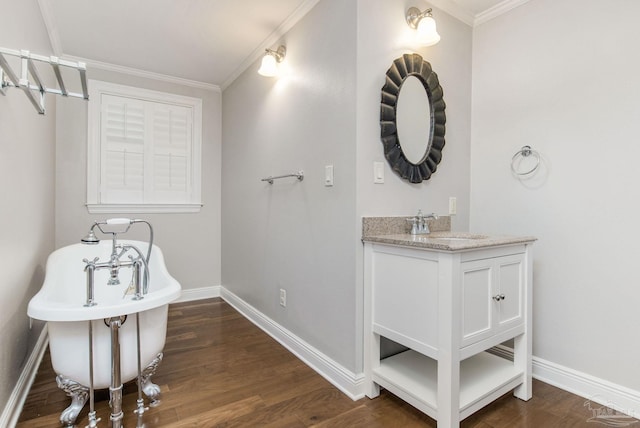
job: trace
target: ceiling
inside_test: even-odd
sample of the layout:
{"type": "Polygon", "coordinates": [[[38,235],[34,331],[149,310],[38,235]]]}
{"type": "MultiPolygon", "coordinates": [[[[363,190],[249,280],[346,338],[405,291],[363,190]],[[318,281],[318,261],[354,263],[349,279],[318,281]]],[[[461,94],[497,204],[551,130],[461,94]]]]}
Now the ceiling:
{"type": "MultiPolygon", "coordinates": [[[[87,66],[167,77],[196,85],[225,88],[245,69],[263,54],[265,47],[270,47],[320,0],[120,0],[98,1],[76,0],[38,0],[55,55],[68,59],[85,61],[87,66]]],[[[485,13],[505,4],[520,3],[527,0],[431,0],[430,3],[472,25],[485,13]]]]}

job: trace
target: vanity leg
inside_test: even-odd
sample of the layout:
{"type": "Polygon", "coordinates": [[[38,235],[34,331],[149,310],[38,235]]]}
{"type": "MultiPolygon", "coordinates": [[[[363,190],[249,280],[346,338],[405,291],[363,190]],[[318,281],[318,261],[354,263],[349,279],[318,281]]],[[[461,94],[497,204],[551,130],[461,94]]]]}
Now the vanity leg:
{"type": "Polygon", "coordinates": [[[438,383],[437,392],[437,426],[440,428],[455,428],[459,427],[460,419],[459,407],[460,377],[460,362],[455,358],[443,357],[438,360],[437,385],[438,383]]]}
{"type": "Polygon", "coordinates": [[[533,264],[532,245],[527,243],[525,253],[525,290],[526,290],[524,306],[525,310],[525,332],[519,336],[514,338],[514,366],[523,372],[523,383],[514,389],[514,396],[525,401],[529,400],[532,396],[532,298],[533,264]]]}
{"type": "Polygon", "coordinates": [[[364,364],[365,374],[365,394],[370,398],[374,398],[380,395],[380,386],[372,380],[372,373],[374,369],[379,368],[380,364],[380,335],[370,333],[372,334],[368,334],[368,339],[364,342],[370,342],[365,344],[365,360],[364,364]]]}
{"type": "Polygon", "coordinates": [[[364,344],[363,342],[365,385],[365,393],[367,397],[372,398],[379,396],[380,392],[380,386],[373,381],[373,370],[379,368],[380,364],[380,335],[373,332],[373,315],[372,311],[373,305],[373,284],[371,260],[373,260],[373,251],[371,245],[365,245],[364,252],[364,285],[363,296],[364,305],[363,309],[364,323],[364,344]]]}
{"type": "Polygon", "coordinates": [[[439,254],[438,318],[439,322],[438,329],[437,380],[437,427],[442,428],[458,428],[460,424],[460,341],[461,321],[459,315],[461,311],[461,300],[460,288],[449,285],[461,283],[461,273],[453,267],[460,265],[460,254],[450,257],[439,254]]]}
{"type": "Polygon", "coordinates": [[[525,332],[525,333],[514,338],[514,366],[523,371],[523,383],[514,389],[514,396],[525,401],[529,400],[532,396],[532,372],[531,343],[530,335],[525,332]]]}

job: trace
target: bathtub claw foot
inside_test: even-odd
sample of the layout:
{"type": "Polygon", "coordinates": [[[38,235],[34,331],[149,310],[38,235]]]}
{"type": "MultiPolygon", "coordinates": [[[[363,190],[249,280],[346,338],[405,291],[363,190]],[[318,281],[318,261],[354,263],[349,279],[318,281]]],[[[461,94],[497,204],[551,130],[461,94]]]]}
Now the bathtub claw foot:
{"type": "Polygon", "coordinates": [[[163,353],[158,353],[156,357],[152,361],[142,372],[141,377],[141,386],[142,390],[147,397],[151,400],[149,404],[152,407],[157,407],[160,403],[160,396],[161,390],[159,386],[150,381],[151,376],[154,375],[163,357],[163,353]]]}
{"type": "Polygon", "coordinates": [[[66,427],[73,427],[79,414],[87,401],[89,393],[89,388],[82,385],[77,382],[60,375],[56,377],[58,388],[65,392],[71,399],[71,405],[62,412],[60,418],[60,422],[66,427]]]}

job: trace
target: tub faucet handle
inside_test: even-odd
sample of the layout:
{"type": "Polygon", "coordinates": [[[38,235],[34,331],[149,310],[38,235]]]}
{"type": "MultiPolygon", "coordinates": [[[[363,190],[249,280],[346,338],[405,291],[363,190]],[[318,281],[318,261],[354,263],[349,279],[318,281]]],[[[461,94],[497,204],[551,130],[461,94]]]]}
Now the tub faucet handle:
{"type": "Polygon", "coordinates": [[[83,261],[86,265],[85,270],[90,266],[95,267],[96,264],[99,259],[99,257],[95,257],[92,261],[87,260],[89,259],[83,258],[83,261]]]}

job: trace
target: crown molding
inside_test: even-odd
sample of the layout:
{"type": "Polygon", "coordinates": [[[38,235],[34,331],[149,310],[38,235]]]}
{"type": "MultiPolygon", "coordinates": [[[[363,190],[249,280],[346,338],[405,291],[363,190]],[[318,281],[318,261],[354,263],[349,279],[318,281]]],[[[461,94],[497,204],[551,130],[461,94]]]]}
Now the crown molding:
{"type": "Polygon", "coordinates": [[[531,0],[506,0],[476,15],[474,21],[474,26],[484,23],[513,9],[526,3],[531,0]]]}
{"type": "Polygon", "coordinates": [[[427,0],[432,6],[441,10],[456,18],[470,26],[474,27],[488,21],[509,11],[531,0],[505,0],[486,10],[477,14],[475,14],[470,10],[456,2],[456,0],[427,0]]]}
{"type": "Polygon", "coordinates": [[[88,68],[93,68],[125,74],[155,80],[191,87],[218,92],[222,92],[220,86],[204,82],[197,81],[148,71],[94,60],[85,58],[68,55],[63,55],[63,59],[65,59],[78,62],[78,61],[86,63],[88,68]]]}
{"type": "Polygon", "coordinates": [[[222,90],[226,89],[229,85],[258,59],[264,55],[265,49],[273,47],[284,35],[308,13],[320,0],[306,0],[278,27],[251,53],[246,58],[227,78],[221,86],[222,90]]]}
{"type": "Polygon", "coordinates": [[[464,23],[468,25],[473,27],[475,20],[475,15],[471,11],[454,1],[456,0],[429,0],[429,3],[434,7],[441,10],[458,19],[464,23]]]}

